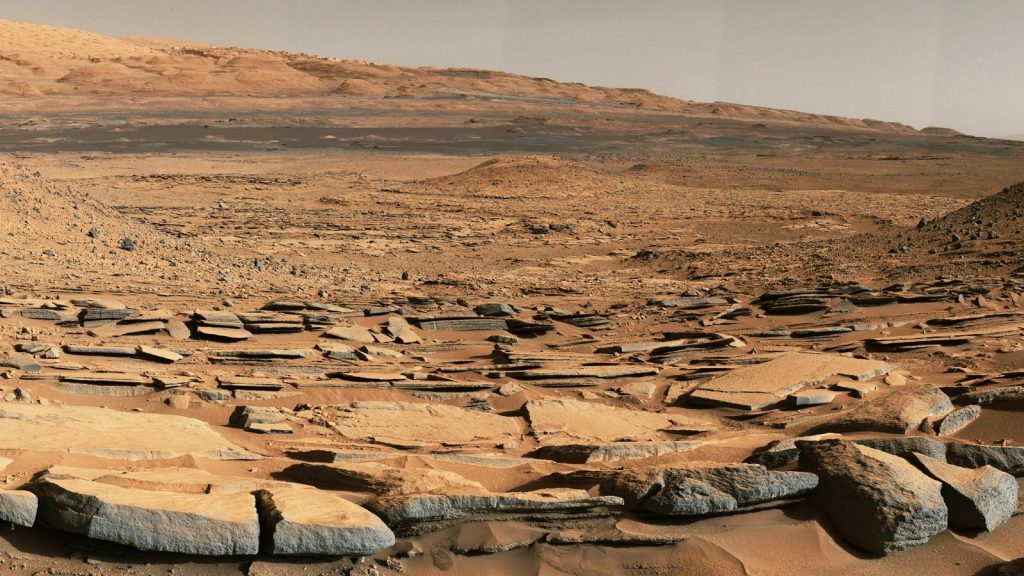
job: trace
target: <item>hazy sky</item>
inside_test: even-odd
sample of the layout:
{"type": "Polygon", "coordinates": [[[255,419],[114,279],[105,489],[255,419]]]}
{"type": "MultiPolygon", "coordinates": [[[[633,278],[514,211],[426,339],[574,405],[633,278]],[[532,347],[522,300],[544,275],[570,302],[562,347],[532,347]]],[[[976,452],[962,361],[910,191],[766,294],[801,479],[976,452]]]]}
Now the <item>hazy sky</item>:
{"type": "Polygon", "coordinates": [[[919,127],[937,124],[988,137],[1024,132],[1024,44],[1021,40],[1024,0],[293,0],[0,0],[0,18],[80,28],[109,35],[164,36],[229,45],[278,49],[399,64],[486,68],[598,85],[647,88],[663,94],[701,101],[721,100],[814,112],[899,121],[919,127]]]}

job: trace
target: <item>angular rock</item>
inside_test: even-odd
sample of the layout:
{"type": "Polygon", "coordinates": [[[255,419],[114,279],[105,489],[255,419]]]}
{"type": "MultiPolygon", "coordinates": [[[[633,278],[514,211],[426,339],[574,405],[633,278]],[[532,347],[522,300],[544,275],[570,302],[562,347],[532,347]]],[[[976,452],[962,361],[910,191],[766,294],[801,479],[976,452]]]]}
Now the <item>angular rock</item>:
{"type": "Polygon", "coordinates": [[[832,402],[839,393],[824,389],[804,389],[789,395],[788,398],[793,402],[795,406],[801,407],[828,404],[832,402]]]}
{"type": "Polygon", "coordinates": [[[910,459],[926,474],[942,483],[942,493],[949,511],[949,525],[955,528],[971,530],[980,529],[991,531],[1006,522],[1016,512],[1018,500],[1018,485],[1014,477],[991,466],[985,466],[975,469],[963,468],[919,454],[913,454],[910,459]]]}
{"type": "Polygon", "coordinates": [[[249,555],[259,552],[260,526],[253,495],[244,493],[208,494],[182,494],[131,489],[87,480],[48,477],[30,488],[39,498],[39,519],[54,528],[100,540],[112,541],[145,550],[207,555],[249,555]]]}
{"type": "Polygon", "coordinates": [[[866,380],[886,373],[893,368],[882,362],[858,359],[832,354],[822,354],[806,352],[790,352],[768,361],[735,369],[721,376],[716,377],[701,385],[687,397],[691,401],[702,404],[727,406],[751,410],[757,410],[780,403],[788,396],[806,387],[813,386],[834,375],[847,376],[859,381],[866,380]]]}
{"type": "Polygon", "coordinates": [[[951,401],[942,391],[931,385],[899,387],[862,404],[830,421],[814,428],[814,433],[833,432],[850,432],[867,431],[900,434],[905,434],[918,428],[923,422],[939,419],[954,410],[951,401]]]}
{"type": "Polygon", "coordinates": [[[143,345],[140,345],[137,350],[139,355],[145,358],[167,363],[173,363],[181,360],[185,357],[175,351],[143,345]]]}
{"type": "Polygon", "coordinates": [[[820,483],[811,498],[825,513],[843,538],[858,547],[877,554],[885,554],[923,544],[934,535],[946,529],[948,521],[948,510],[941,493],[941,484],[922,473],[905,459],[871,448],[840,440],[824,440],[815,442],[800,442],[800,468],[817,474],[820,483]]]}
{"type": "Polygon", "coordinates": [[[397,342],[403,344],[409,344],[420,343],[422,340],[409,323],[403,317],[393,316],[389,318],[386,328],[387,333],[397,342]]]}
{"type": "Polygon", "coordinates": [[[368,343],[376,342],[371,333],[367,329],[357,325],[350,326],[340,326],[334,327],[326,331],[323,335],[339,339],[368,343]]]}
{"type": "Polygon", "coordinates": [[[428,331],[446,330],[459,331],[481,331],[485,330],[492,331],[503,330],[508,327],[506,320],[499,318],[473,317],[450,317],[448,318],[413,319],[413,321],[420,329],[428,331]]]}
{"type": "Polygon", "coordinates": [[[979,445],[954,442],[948,442],[947,447],[947,459],[949,463],[968,468],[976,468],[989,465],[1017,477],[1024,476],[1024,447],[979,445]]]}
{"type": "Polygon", "coordinates": [[[1008,386],[999,388],[988,389],[965,393],[957,396],[955,400],[958,405],[985,405],[1006,402],[1018,402],[1024,399],[1024,386],[1008,386]]]}
{"type": "Polygon", "coordinates": [[[581,463],[610,462],[648,458],[676,452],[688,451],[707,445],[708,441],[694,440],[696,441],[634,442],[619,442],[583,444],[579,443],[541,446],[532,455],[539,458],[566,463],[581,463]]]}
{"type": "Polygon", "coordinates": [[[364,555],[373,554],[395,544],[395,534],[376,516],[360,506],[327,492],[308,488],[284,486],[275,486],[257,492],[256,496],[263,533],[264,549],[272,554],[289,555],[318,555],[335,556],[364,555]]]}
{"type": "Polygon", "coordinates": [[[30,527],[34,525],[37,514],[38,504],[38,498],[32,492],[21,490],[0,489],[0,521],[22,526],[30,527]]]}
{"type": "Polygon", "coordinates": [[[484,486],[453,472],[423,468],[398,468],[370,462],[356,462],[349,457],[338,463],[302,463],[293,465],[284,470],[284,475],[293,480],[327,490],[334,490],[360,492],[368,492],[380,495],[401,495],[435,493],[486,493],[484,486]]]}
{"type": "Polygon", "coordinates": [[[35,359],[32,355],[25,353],[15,355],[0,362],[0,367],[9,367],[29,373],[35,373],[41,371],[42,367],[35,359]]]}
{"type": "Polygon", "coordinates": [[[668,516],[694,516],[732,512],[765,505],[771,502],[781,503],[803,496],[818,484],[814,474],[803,472],[785,472],[771,471],[760,465],[750,464],[699,462],[689,462],[681,465],[614,470],[586,470],[557,476],[564,481],[579,487],[599,486],[601,493],[621,497],[629,510],[640,510],[668,516]]]}
{"type": "Polygon", "coordinates": [[[69,354],[123,357],[129,357],[135,355],[136,349],[132,347],[94,346],[66,344],[63,348],[65,352],[69,354]]]}
{"type": "Polygon", "coordinates": [[[503,316],[511,316],[515,315],[515,310],[511,305],[502,303],[485,303],[477,305],[474,309],[474,312],[480,316],[496,317],[503,316]]]}
{"type": "Polygon", "coordinates": [[[200,335],[205,336],[212,339],[233,342],[247,340],[252,337],[252,333],[240,327],[237,328],[201,325],[197,328],[196,332],[200,335]]]}
{"type": "Polygon", "coordinates": [[[938,435],[943,436],[949,436],[961,430],[978,418],[981,414],[982,408],[977,405],[970,405],[955,410],[949,413],[939,424],[937,430],[938,435]]]}

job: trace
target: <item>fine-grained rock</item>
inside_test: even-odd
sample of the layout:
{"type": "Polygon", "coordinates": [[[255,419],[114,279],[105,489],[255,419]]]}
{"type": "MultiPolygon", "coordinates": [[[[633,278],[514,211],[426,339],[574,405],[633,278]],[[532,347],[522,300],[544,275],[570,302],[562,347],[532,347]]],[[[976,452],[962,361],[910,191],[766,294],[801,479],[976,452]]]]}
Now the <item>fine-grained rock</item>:
{"type": "Polygon", "coordinates": [[[825,513],[845,540],[870,552],[884,554],[923,544],[932,536],[947,529],[948,511],[941,493],[941,484],[925,475],[903,458],[843,440],[824,440],[816,442],[800,442],[800,468],[819,474],[819,485],[811,498],[825,513]]]}
{"type": "Polygon", "coordinates": [[[23,490],[14,490],[0,489],[0,521],[8,522],[12,524],[31,527],[34,523],[37,514],[38,498],[31,492],[23,490]]]}
{"type": "Polygon", "coordinates": [[[1015,476],[1024,476],[1024,447],[1000,446],[981,445],[950,442],[947,446],[947,459],[949,463],[968,468],[977,468],[985,465],[989,465],[1015,476]]]}
{"type": "Polygon", "coordinates": [[[910,458],[923,472],[942,483],[942,493],[949,511],[949,523],[951,527],[963,529],[982,529],[990,531],[1006,522],[1015,513],[1017,506],[1018,486],[1014,477],[991,466],[985,466],[974,469],[963,468],[919,454],[915,454],[910,458]]]}
{"type": "Polygon", "coordinates": [[[143,550],[174,552],[205,555],[231,555],[254,554],[259,551],[260,527],[253,495],[245,493],[201,494],[169,493],[126,488],[80,479],[48,478],[30,488],[39,498],[39,519],[54,528],[96,539],[121,543],[143,550]]]}
{"type": "Polygon", "coordinates": [[[816,427],[813,433],[836,432],[853,432],[866,431],[899,434],[905,434],[916,429],[926,420],[936,420],[954,410],[951,401],[942,391],[931,385],[899,387],[883,395],[879,395],[869,402],[864,403],[830,421],[816,427]]]}
{"type": "Polygon", "coordinates": [[[566,519],[609,515],[608,506],[621,506],[622,499],[611,496],[591,496],[586,491],[566,488],[555,488],[528,492],[419,494],[380,497],[367,506],[399,534],[410,534],[471,519],[523,520],[528,519],[566,519]]]}
{"type": "MultiPolygon", "coordinates": [[[[861,438],[849,439],[850,441],[898,456],[906,456],[915,452],[921,453],[940,460],[945,460],[946,444],[927,437],[881,437],[879,438],[861,438]]],[[[803,441],[813,441],[829,439],[844,439],[841,435],[833,433],[827,433],[819,435],[798,437],[780,440],[771,444],[747,458],[747,462],[761,464],[769,468],[776,468],[795,463],[799,457],[800,451],[797,447],[797,443],[803,441]]]]}
{"type": "Polygon", "coordinates": [[[393,545],[395,541],[394,534],[378,517],[360,506],[325,491],[308,488],[276,485],[267,489],[258,491],[256,495],[263,532],[264,550],[273,554],[292,555],[326,555],[331,556],[372,554],[393,545]]]}
{"type": "Polygon", "coordinates": [[[939,424],[937,428],[937,434],[941,436],[946,436],[954,434],[964,428],[978,418],[981,414],[981,407],[977,405],[969,405],[957,409],[948,414],[939,424]]]}
{"type": "Polygon", "coordinates": [[[598,485],[602,493],[621,497],[629,510],[639,509],[658,514],[677,516],[700,515],[730,512],[775,501],[784,501],[801,496],[817,486],[816,475],[803,472],[787,472],[771,471],[759,465],[705,462],[691,462],[684,465],[617,470],[587,470],[556,476],[566,483],[582,487],[598,485]]]}

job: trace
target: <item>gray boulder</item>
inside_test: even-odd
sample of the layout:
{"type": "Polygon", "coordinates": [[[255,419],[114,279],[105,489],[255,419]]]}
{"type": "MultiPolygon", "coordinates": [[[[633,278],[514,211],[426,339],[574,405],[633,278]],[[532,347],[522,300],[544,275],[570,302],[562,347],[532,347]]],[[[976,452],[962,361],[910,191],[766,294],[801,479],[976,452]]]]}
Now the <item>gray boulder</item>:
{"type": "Polygon", "coordinates": [[[823,510],[841,536],[855,546],[877,554],[885,554],[923,544],[932,536],[947,529],[948,511],[941,493],[941,484],[925,475],[904,459],[872,448],[841,440],[824,440],[816,442],[801,442],[800,468],[819,474],[819,484],[812,497],[816,505],[823,510]]]}
{"type": "Polygon", "coordinates": [[[978,418],[981,414],[981,407],[977,405],[969,405],[955,410],[947,415],[939,424],[936,431],[939,436],[949,436],[961,430],[978,418]]]}
{"type": "Polygon", "coordinates": [[[976,468],[988,465],[1017,477],[1024,476],[1024,447],[994,446],[969,444],[950,442],[947,446],[947,459],[949,463],[968,468],[976,468]]]}
{"type": "Polygon", "coordinates": [[[990,531],[1006,522],[1016,512],[1018,492],[1018,486],[1014,477],[991,466],[985,466],[974,469],[963,468],[919,454],[913,454],[911,459],[924,473],[942,483],[942,493],[949,511],[949,525],[961,529],[981,529],[990,531]]]}
{"type": "Polygon", "coordinates": [[[817,485],[817,477],[809,473],[771,471],[758,464],[718,463],[696,463],[670,467],[654,467],[622,470],[582,471],[561,475],[562,481],[582,487],[599,485],[602,493],[622,498],[629,509],[674,516],[701,515],[732,512],[751,507],[786,503],[807,493],[817,485]]]}

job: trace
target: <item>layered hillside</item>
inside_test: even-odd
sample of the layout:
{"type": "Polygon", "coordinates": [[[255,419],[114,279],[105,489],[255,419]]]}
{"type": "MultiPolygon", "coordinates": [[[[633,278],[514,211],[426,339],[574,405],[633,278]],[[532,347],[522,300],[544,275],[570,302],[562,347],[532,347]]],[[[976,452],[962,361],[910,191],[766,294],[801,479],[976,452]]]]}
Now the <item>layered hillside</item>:
{"type": "Polygon", "coordinates": [[[354,60],[343,60],[293,53],[138,38],[114,38],[78,30],[0,20],[0,94],[29,99],[52,99],[57,106],[61,97],[80,96],[183,97],[292,97],[315,98],[334,103],[348,99],[398,100],[437,99],[529,99],[533,105],[563,102],[674,112],[694,116],[746,119],[762,122],[809,123],[833,128],[912,135],[918,131],[903,124],[811,114],[726,103],[700,103],[664,97],[642,89],[604,88],[476,69],[412,68],[354,60]]]}

